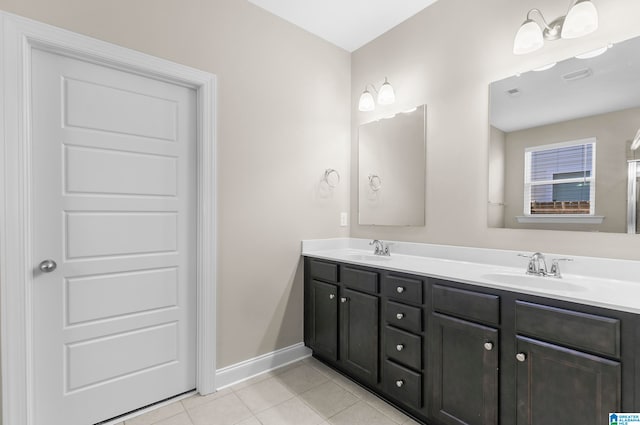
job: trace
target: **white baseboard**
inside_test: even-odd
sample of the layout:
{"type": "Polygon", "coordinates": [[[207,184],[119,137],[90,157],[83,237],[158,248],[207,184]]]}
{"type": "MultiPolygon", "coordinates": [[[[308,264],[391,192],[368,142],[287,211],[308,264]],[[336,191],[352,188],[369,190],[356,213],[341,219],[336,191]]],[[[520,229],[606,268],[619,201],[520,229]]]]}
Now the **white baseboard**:
{"type": "Polygon", "coordinates": [[[215,379],[217,390],[219,390],[261,374],[305,358],[311,356],[311,350],[302,343],[298,343],[245,361],[216,370],[216,379],[215,379]]]}

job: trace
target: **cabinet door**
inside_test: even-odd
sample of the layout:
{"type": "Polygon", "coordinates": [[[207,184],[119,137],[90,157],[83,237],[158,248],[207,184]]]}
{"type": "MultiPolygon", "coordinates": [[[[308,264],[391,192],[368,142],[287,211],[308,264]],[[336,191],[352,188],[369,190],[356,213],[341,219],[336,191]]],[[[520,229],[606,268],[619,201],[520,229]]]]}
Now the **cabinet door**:
{"type": "MultiPolygon", "coordinates": [[[[431,414],[440,423],[448,425],[492,425],[498,423],[498,331],[492,328],[434,313],[431,322],[430,344],[432,381],[431,414]]],[[[557,422],[550,422],[544,425],[549,425],[557,422]]]]}
{"type": "Polygon", "coordinates": [[[341,331],[341,360],[344,367],[355,375],[368,383],[374,384],[378,382],[379,358],[379,297],[350,290],[344,288],[341,299],[341,318],[342,322],[341,331]]]}
{"type": "Polygon", "coordinates": [[[517,360],[517,425],[547,425],[552,424],[575,425],[599,425],[608,423],[608,413],[619,412],[621,408],[621,380],[620,363],[524,337],[517,337],[518,356],[517,360]]]}
{"type": "Polygon", "coordinates": [[[310,316],[312,323],[310,327],[311,334],[310,345],[315,353],[329,360],[337,361],[338,355],[338,286],[313,280],[310,285],[311,293],[311,300],[312,312],[310,316]]]}

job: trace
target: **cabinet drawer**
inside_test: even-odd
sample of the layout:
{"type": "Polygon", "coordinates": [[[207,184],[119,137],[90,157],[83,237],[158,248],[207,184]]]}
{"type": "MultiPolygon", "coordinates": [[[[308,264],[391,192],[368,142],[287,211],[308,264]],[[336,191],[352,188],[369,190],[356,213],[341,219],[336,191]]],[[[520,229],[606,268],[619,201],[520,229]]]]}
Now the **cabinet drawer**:
{"type": "Polygon", "coordinates": [[[384,364],[384,368],[383,389],[392,397],[415,409],[419,409],[423,406],[422,399],[422,375],[401,366],[387,359],[384,364]]]}
{"type": "Polygon", "coordinates": [[[500,300],[499,296],[474,292],[434,284],[432,292],[434,310],[443,313],[479,322],[498,325],[500,321],[500,300]]]}
{"type": "Polygon", "coordinates": [[[413,279],[389,274],[384,277],[383,288],[383,293],[390,298],[392,298],[406,302],[418,304],[422,304],[423,300],[422,291],[423,285],[423,281],[418,279],[413,279]]]}
{"type": "Polygon", "coordinates": [[[402,304],[391,301],[387,301],[385,307],[385,318],[387,322],[392,325],[412,332],[419,333],[422,331],[422,312],[421,308],[402,304]]]}
{"type": "Polygon", "coordinates": [[[318,260],[312,259],[309,261],[310,273],[311,277],[317,279],[326,281],[334,283],[338,283],[338,265],[318,260]]]}
{"type": "Polygon", "coordinates": [[[385,329],[385,352],[386,356],[395,361],[417,370],[421,369],[422,365],[422,348],[421,337],[410,333],[387,326],[385,329]]]}
{"type": "Polygon", "coordinates": [[[616,319],[530,303],[521,301],[516,301],[516,329],[518,333],[566,346],[612,357],[620,358],[620,321],[616,319]]]}
{"type": "Polygon", "coordinates": [[[378,287],[379,275],[377,272],[369,271],[347,266],[342,266],[341,275],[341,280],[344,285],[352,289],[373,293],[378,293],[379,289],[378,287]]]}

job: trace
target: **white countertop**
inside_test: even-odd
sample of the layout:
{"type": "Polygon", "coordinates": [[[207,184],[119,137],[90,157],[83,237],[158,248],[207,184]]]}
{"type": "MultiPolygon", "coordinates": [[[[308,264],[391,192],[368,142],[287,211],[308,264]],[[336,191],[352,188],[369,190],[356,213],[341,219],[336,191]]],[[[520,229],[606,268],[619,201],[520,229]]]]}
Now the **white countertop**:
{"type": "MultiPolygon", "coordinates": [[[[401,242],[390,242],[391,257],[374,257],[368,240],[349,238],[338,239],[306,240],[302,242],[302,255],[312,257],[449,280],[485,287],[506,290],[640,314],[640,261],[557,255],[544,253],[549,269],[553,258],[571,258],[571,262],[560,262],[562,278],[530,276],[526,275],[527,258],[518,257],[518,251],[512,251],[401,242]]],[[[533,253],[524,251],[527,256],[533,253]]]]}

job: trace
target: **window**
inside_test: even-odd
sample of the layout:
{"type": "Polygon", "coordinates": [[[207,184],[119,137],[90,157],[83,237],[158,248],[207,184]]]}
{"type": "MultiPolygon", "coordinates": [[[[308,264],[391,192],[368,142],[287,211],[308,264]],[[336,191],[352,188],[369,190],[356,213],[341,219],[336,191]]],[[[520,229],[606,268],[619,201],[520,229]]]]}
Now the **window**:
{"type": "Polygon", "coordinates": [[[563,215],[571,216],[580,215],[588,215],[593,216],[595,212],[595,138],[534,147],[525,149],[524,213],[526,216],[563,215]]]}

